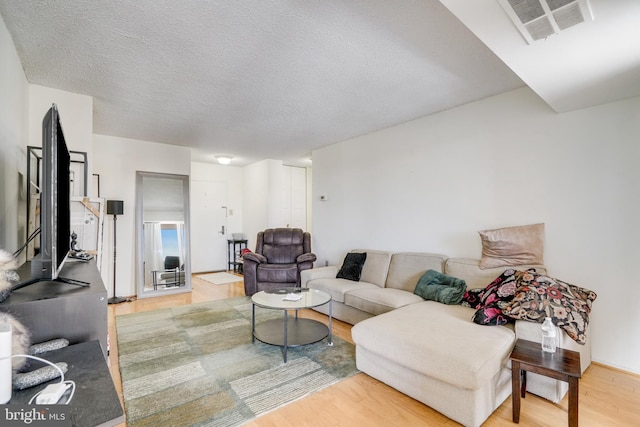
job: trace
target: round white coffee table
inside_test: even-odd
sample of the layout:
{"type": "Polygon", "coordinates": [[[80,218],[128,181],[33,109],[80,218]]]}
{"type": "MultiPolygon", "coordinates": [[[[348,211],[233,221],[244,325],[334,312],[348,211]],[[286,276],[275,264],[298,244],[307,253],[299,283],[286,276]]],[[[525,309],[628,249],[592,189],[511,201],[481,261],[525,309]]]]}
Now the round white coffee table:
{"type": "Polygon", "coordinates": [[[252,296],[252,342],[256,339],[264,343],[283,347],[283,354],[284,362],[287,363],[287,348],[292,347],[306,345],[318,342],[328,336],[328,345],[333,345],[332,338],[332,298],[328,293],[314,289],[302,288],[283,288],[267,291],[260,291],[252,296]],[[329,303],[329,319],[328,326],[316,320],[298,317],[298,310],[311,308],[320,306],[329,303]],[[255,312],[255,306],[264,308],[283,311],[283,318],[267,320],[256,325],[255,312]],[[288,311],[295,311],[295,316],[289,316],[288,311]]]}

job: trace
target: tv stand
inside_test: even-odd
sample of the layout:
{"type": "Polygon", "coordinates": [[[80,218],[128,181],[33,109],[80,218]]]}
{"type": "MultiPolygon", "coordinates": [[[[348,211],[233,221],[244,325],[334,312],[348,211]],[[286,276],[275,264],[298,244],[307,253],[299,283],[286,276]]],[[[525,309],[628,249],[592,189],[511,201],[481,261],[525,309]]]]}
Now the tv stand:
{"type": "Polygon", "coordinates": [[[84,287],[89,287],[90,283],[83,281],[72,279],[68,279],[60,276],[55,279],[34,278],[21,282],[11,288],[11,292],[12,292],[30,285],[40,282],[45,282],[43,281],[51,282],[51,281],[63,283],[84,287]]]}
{"type": "MultiPolygon", "coordinates": [[[[36,408],[47,414],[55,414],[61,411],[66,412],[65,422],[50,417],[51,423],[47,422],[41,423],[36,421],[32,425],[95,426],[105,427],[109,426],[124,425],[124,412],[106,362],[98,341],[93,341],[72,345],[43,354],[40,356],[52,362],[62,362],[67,363],[69,367],[64,379],[73,380],[76,384],[76,391],[70,405],[35,406],[27,404],[34,394],[44,388],[46,384],[42,384],[23,390],[14,390],[11,399],[7,404],[26,409],[36,408]]],[[[28,423],[13,420],[15,425],[24,425],[28,423]]],[[[35,368],[43,365],[38,362],[32,362],[35,368]]],[[[3,413],[0,417],[0,424],[4,420],[3,413]]]]}
{"type": "Polygon", "coordinates": [[[12,313],[31,332],[33,344],[59,338],[66,338],[73,344],[99,339],[105,358],[107,354],[107,293],[95,261],[86,262],[69,260],[65,263],[60,274],[64,279],[73,281],[75,286],[69,286],[69,283],[58,280],[35,279],[30,277],[31,268],[28,262],[22,265],[17,272],[24,281],[19,284],[20,288],[14,288],[5,301],[0,303],[0,311],[12,313]],[[30,282],[27,286],[24,282],[30,282]]]}

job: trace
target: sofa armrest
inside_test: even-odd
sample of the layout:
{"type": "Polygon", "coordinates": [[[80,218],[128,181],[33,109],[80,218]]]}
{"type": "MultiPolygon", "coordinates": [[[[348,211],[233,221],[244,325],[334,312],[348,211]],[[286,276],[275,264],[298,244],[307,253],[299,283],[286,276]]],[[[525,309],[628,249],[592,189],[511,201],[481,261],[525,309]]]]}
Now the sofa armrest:
{"type": "Polygon", "coordinates": [[[325,278],[335,278],[338,272],[338,266],[326,266],[317,268],[309,269],[301,271],[301,286],[306,288],[308,282],[316,279],[325,278]]]}

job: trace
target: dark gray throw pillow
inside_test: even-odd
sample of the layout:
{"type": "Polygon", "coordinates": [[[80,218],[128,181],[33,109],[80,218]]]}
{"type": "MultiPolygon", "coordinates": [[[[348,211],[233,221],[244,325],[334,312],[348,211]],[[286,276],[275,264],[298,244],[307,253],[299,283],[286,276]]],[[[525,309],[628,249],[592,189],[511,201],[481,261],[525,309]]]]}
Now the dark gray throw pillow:
{"type": "Polygon", "coordinates": [[[434,270],[427,270],[420,278],[414,291],[415,294],[427,300],[431,300],[450,305],[460,304],[466,290],[466,283],[464,280],[443,274],[434,270]]]}
{"type": "Polygon", "coordinates": [[[348,253],[345,258],[342,266],[336,276],[336,278],[341,278],[354,281],[359,281],[364,263],[366,259],[367,253],[348,253]]]}

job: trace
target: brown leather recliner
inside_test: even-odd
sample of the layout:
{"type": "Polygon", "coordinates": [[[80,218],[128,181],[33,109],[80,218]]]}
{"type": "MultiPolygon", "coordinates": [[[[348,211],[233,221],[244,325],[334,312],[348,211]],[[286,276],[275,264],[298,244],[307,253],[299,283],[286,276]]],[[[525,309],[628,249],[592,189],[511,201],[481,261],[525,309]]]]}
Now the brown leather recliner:
{"type": "Polygon", "coordinates": [[[311,252],[311,235],[298,228],[276,228],[274,229],[267,229],[258,233],[255,252],[249,252],[243,255],[243,268],[245,295],[250,296],[259,291],[290,287],[300,287],[300,271],[312,268],[317,256],[311,252]]]}

